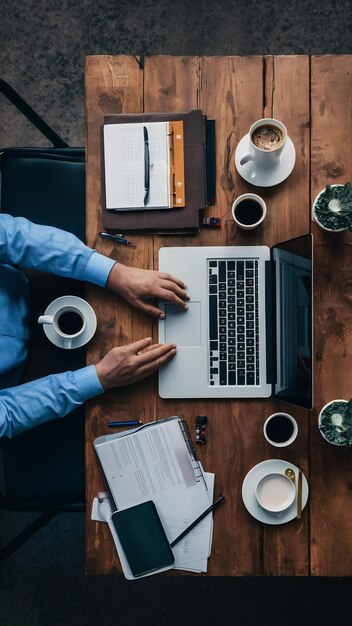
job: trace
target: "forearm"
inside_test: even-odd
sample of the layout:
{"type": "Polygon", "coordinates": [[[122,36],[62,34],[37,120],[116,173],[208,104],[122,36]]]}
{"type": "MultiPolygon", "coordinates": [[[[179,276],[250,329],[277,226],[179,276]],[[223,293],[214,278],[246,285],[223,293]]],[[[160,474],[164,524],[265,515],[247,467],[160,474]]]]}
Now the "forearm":
{"type": "Polygon", "coordinates": [[[0,263],[8,263],[28,268],[33,268],[59,275],[92,282],[101,286],[105,286],[110,271],[115,262],[95,252],[72,234],[56,228],[34,224],[24,218],[14,218],[8,215],[0,214],[0,263]]]}
{"type": "Polygon", "coordinates": [[[33,427],[57,418],[64,417],[87,400],[100,394],[104,391],[96,373],[95,366],[89,366],[73,372],[68,372],[52,375],[15,387],[0,391],[0,436],[11,437],[33,427]]]}

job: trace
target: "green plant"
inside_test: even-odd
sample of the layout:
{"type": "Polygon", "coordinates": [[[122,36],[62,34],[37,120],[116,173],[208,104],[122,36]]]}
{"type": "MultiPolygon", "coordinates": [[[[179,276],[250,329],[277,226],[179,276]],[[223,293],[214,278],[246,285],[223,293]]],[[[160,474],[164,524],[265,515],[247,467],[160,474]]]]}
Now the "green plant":
{"type": "Polygon", "coordinates": [[[352,399],[347,402],[345,401],[334,401],[327,405],[323,410],[321,416],[319,428],[323,435],[329,442],[347,447],[352,447],[352,399]]]}
{"type": "Polygon", "coordinates": [[[314,208],[314,212],[318,220],[323,226],[332,230],[347,229],[352,231],[352,191],[350,182],[347,182],[343,185],[327,186],[317,199],[314,208]]]}

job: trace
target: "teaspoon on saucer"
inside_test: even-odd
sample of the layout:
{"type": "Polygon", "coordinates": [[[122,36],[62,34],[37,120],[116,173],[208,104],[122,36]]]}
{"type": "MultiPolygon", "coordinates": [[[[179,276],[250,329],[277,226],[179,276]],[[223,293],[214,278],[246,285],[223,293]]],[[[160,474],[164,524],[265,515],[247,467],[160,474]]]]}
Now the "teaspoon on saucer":
{"type": "MultiPolygon", "coordinates": [[[[287,468],[284,473],[289,478],[290,478],[294,485],[295,487],[295,473],[293,469],[289,468],[287,468]]],[[[298,500],[297,502],[297,518],[298,516],[298,500]]]]}
{"type": "Polygon", "coordinates": [[[284,473],[289,478],[290,478],[294,485],[295,485],[295,472],[291,468],[287,468],[284,473]]]}

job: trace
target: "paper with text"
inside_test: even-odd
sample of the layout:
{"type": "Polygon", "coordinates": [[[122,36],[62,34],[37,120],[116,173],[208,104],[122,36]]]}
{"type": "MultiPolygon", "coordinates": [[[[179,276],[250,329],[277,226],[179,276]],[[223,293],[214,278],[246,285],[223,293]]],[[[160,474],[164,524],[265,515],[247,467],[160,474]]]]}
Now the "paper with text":
{"type": "MultiPolygon", "coordinates": [[[[129,507],[153,499],[170,541],[207,508],[212,500],[212,492],[207,489],[202,468],[190,452],[180,418],[176,417],[163,421],[158,421],[135,430],[108,436],[96,440],[95,447],[117,509],[129,507]]],[[[180,557],[182,549],[186,550],[181,559],[183,563],[206,558],[209,550],[209,519],[202,522],[191,537],[177,548],[177,552],[180,557]]]]}

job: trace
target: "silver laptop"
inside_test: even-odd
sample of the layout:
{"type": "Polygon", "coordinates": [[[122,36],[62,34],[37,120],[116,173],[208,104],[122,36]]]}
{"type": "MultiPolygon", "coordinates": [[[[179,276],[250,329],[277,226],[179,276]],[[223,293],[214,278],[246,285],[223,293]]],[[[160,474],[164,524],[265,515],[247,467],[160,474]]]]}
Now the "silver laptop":
{"type": "Polygon", "coordinates": [[[159,395],[164,398],[259,398],[273,395],[287,402],[308,408],[312,407],[312,235],[307,235],[275,245],[272,249],[265,246],[177,247],[162,248],[159,252],[159,271],[171,273],[185,281],[190,299],[188,313],[166,301],[158,303],[167,316],[159,322],[159,342],[177,343],[177,355],[159,371],[159,395]]]}

